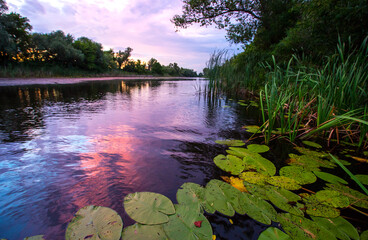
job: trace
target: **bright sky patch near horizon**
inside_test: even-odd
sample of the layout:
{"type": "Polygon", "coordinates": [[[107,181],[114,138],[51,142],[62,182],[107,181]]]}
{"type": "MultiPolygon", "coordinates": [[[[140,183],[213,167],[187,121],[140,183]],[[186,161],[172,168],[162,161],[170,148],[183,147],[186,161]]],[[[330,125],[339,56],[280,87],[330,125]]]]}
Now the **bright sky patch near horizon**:
{"type": "Polygon", "coordinates": [[[16,12],[29,19],[33,28],[32,32],[48,33],[58,30],[71,34],[76,38],[84,36],[102,44],[105,50],[112,48],[114,51],[123,50],[127,47],[133,48],[132,57],[146,62],[152,57],[156,58],[161,64],[167,65],[174,62],[178,63],[181,67],[193,69],[199,73],[206,65],[211,53],[217,50],[228,49],[230,55],[240,52],[241,45],[231,45],[225,38],[226,30],[219,30],[212,27],[200,27],[196,25],[191,26],[187,29],[181,29],[176,33],[174,24],[169,21],[176,14],[181,14],[183,4],[181,0],[66,0],[6,0],[9,10],[16,12]]]}

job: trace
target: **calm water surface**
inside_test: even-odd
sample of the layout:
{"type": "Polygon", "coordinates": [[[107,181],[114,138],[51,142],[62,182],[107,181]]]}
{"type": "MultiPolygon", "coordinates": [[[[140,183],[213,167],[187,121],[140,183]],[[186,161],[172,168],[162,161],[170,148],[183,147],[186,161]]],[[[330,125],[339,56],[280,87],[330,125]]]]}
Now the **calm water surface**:
{"type": "MultiPolygon", "coordinates": [[[[225,148],[214,143],[215,140],[225,138],[247,138],[247,133],[238,130],[245,124],[255,124],[259,114],[241,114],[239,107],[227,108],[226,100],[206,94],[204,90],[207,84],[205,80],[183,81],[116,81],[81,83],[77,84],[0,87],[0,238],[19,239],[32,235],[45,234],[47,239],[62,239],[67,225],[77,210],[87,205],[99,205],[112,208],[122,216],[125,226],[134,223],[124,212],[122,201],[126,194],[139,191],[152,191],[166,195],[176,204],[176,190],[185,182],[193,182],[204,185],[211,179],[220,177],[221,172],[213,163],[213,157],[224,152],[225,148]]],[[[245,217],[239,215],[234,224],[229,224],[229,219],[218,214],[209,217],[218,239],[253,239],[264,227],[245,217]]]]}

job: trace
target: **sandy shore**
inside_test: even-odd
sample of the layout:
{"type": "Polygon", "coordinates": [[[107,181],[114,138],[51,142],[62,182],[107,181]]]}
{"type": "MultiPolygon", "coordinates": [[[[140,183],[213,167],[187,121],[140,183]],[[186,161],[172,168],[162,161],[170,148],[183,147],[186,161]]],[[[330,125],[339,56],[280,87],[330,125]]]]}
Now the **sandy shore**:
{"type": "Polygon", "coordinates": [[[183,77],[162,77],[142,76],[128,76],[124,77],[102,77],[80,78],[0,78],[0,86],[6,86],[29,85],[33,85],[54,84],[72,84],[84,82],[95,81],[121,80],[192,80],[197,78],[183,77]]]}

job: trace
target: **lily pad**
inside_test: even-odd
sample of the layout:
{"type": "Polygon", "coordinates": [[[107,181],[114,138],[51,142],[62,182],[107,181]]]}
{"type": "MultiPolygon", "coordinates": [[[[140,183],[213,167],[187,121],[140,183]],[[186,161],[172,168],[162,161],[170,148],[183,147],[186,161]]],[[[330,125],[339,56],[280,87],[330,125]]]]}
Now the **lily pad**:
{"type": "Polygon", "coordinates": [[[295,147],[296,150],[301,153],[308,156],[314,156],[312,157],[322,158],[330,156],[327,153],[323,152],[314,151],[307,148],[299,147],[295,147]]]}
{"type": "Polygon", "coordinates": [[[209,205],[205,200],[204,197],[204,193],[205,189],[201,186],[195,183],[187,182],[182,185],[178,190],[176,196],[178,203],[181,204],[191,206],[192,209],[196,209],[201,208],[207,212],[210,213],[214,213],[215,209],[210,206],[209,205]]]}
{"type": "Polygon", "coordinates": [[[245,214],[257,221],[258,221],[267,225],[270,225],[272,221],[276,221],[277,212],[276,211],[271,204],[264,200],[254,195],[253,195],[246,193],[241,193],[242,197],[239,199],[241,199],[241,203],[244,207],[245,211],[245,214]]]}
{"type": "Polygon", "coordinates": [[[250,126],[245,126],[241,127],[244,128],[247,132],[252,133],[257,133],[261,131],[259,129],[261,128],[258,126],[252,125],[250,126]]]}
{"type": "Polygon", "coordinates": [[[262,186],[254,184],[249,183],[245,181],[244,180],[244,184],[249,193],[258,197],[265,200],[269,200],[266,194],[268,187],[272,187],[270,185],[262,186]]]}
{"type": "Polygon", "coordinates": [[[334,235],[328,231],[320,227],[314,222],[310,220],[300,216],[296,216],[288,213],[282,213],[278,215],[278,219],[282,227],[289,236],[293,239],[325,239],[332,240],[336,239],[334,235]]]}
{"type": "Polygon", "coordinates": [[[302,143],[308,146],[316,148],[321,148],[323,147],[319,144],[314,142],[308,141],[302,141],[302,143]]]}
{"type": "Polygon", "coordinates": [[[23,239],[25,240],[45,240],[44,236],[43,238],[44,235],[35,235],[37,236],[27,237],[23,239]]]}
{"type": "Polygon", "coordinates": [[[187,205],[175,205],[176,214],[169,216],[170,221],[163,225],[164,230],[169,239],[184,240],[212,239],[212,228],[209,222],[203,214],[191,210],[187,205]]]}
{"type": "Polygon", "coordinates": [[[239,175],[240,178],[249,183],[260,185],[265,185],[269,176],[267,176],[261,173],[255,172],[244,172],[239,175]]]}
{"type": "Polygon", "coordinates": [[[368,209],[368,196],[358,191],[352,189],[343,185],[339,184],[327,184],[331,191],[331,189],[339,192],[343,195],[349,198],[350,203],[358,207],[368,209]]]}
{"type": "Polygon", "coordinates": [[[319,226],[324,228],[335,235],[337,239],[348,240],[352,239],[355,240],[360,240],[359,235],[356,228],[349,222],[342,217],[332,218],[318,217],[314,217],[312,216],[313,221],[317,223],[319,226]]]}
{"type": "Polygon", "coordinates": [[[162,225],[144,225],[137,223],[136,224],[129,226],[128,227],[123,229],[122,235],[122,239],[135,240],[139,240],[143,239],[148,240],[164,240],[168,239],[162,225]]]}
{"type": "Polygon", "coordinates": [[[317,177],[311,172],[300,166],[284,166],[286,167],[282,167],[279,172],[280,176],[283,176],[291,178],[297,181],[301,185],[314,183],[317,179],[317,177]]]}
{"type": "Polygon", "coordinates": [[[235,213],[235,208],[239,208],[238,198],[238,194],[240,191],[228,184],[217,179],[213,179],[206,185],[205,192],[205,199],[208,204],[216,210],[221,213],[228,216],[233,216],[235,213]]]}
{"type": "Polygon", "coordinates": [[[170,199],[163,195],[157,193],[149,192],[138,192],[136,193],[128,194],[124,199],[124,207],[127,214],[134,220],[139,223],[144,224],[159,224],[164,223],[169,221],[168,215],[175,214],[175,209],[170,199]]]}
{"type": "Polygon", "coordinates": [[[222,177],[225,182],[229,183],[229,184],[237,189],[242,192],[247,192],[247,189],[245,187],[243,182],[245,182],[242,179],[231,176],[229,177],[222,177]]]}
{"type": "Polygon", "coordinates": [[[337,209],[330,206],[324,204],[317,199],[315,195],[310,195],[306,194],[303,198],[303,200],[305,204],[306,213],[312,216],[318,216],[332,218],[338,217],[340,215],[340,211],[337,209]]]}
{"type": "Polygon", "coordinates": [[[226,155],[228,156],[223,155],[219,155],[214,158],[214,162],[216,165],[217,166],[224,171],[231,173],[233,175],[237,175],[241,173],[244,169],[245,166],[242,160],[242,159],[232,155],[226,155]]]}
{"type": "Polygon", "coordinates": [[[279,229],[274,227],[270,227],[268,228],[260,234],[257,240],[291,240],[291,238],[285,233],[279,229]]]}
{"type": "Polygon", "coordinates": [[[363,232],[360,237],[361,240],[368,240],[368,230],[367,230],[363,232]]]}
{"type": "Polygon", "coordinates": [[[326,205],[331,206],[337,208],[343,208],[349,206],[350,202],[349,203],[349,198],[341,194],[340,192],[332,190],[321,190],[316,193],[316,196],[317,200],[326,205]]]}
{"type": "Polygon", "coordinates": [[[289,190],[297,190],[301,188],[301,187],[298,183],[298,182],[293,179],[287,177],[281,176],[275,176],[268,178],[267,181],[270,184],[279,187],[289,190]]]}
{"type": "Polygon", "coordinates": [[[313,173],[319,178],[323,180],[331,183],[335,183],[348,184],[348,182],[347,182],[343,179],[339,177],[329,173],[324,172],[314,171],[313,173]]]}
{"type": "Polygon", "coordinates": [[[116,240],[120,239],[121,234],[123,226],[122,218],[112,209],[106,207],[96,206],[91,205],[82,208],[76,213],[74,217],[68,225],[66,230],[65,239],[68,240],[87,239],[116,240]]]}
{"type": "Polygon", "coordinates": [[[316,162],[312,161],[311,161],[305,157],[303,157],[299,155],[293,154],[289,154],[289,158],[290,157],[287,161],[288,164],[291,165],[296,166],[300,166],[304,168],[309,171],[320,171],[319,167],[321,166],[316,162]]]}
{"type": "Polygon", "coordinates": [[[362,184],[367,185],[368,185],[368,175],[355,175],[355,176],[362,184]]]}
{"type": "Polygon", "coordinates": [[[233,147],[239,146],[243,146],[246,144],[241,140],[233,140],[230,139],[226,140],[219,140],[215,141],[216,143],[229,146],[235,146],[233,147]]]}
{"type": "Polygon", "coordinates": [[[299,209],[303,207],[303,205],[299,203],[298,202],[301,198],[300,196],[292,192],[282,188],[273,187],[269,187],[266,191],[267,198],[277,207],[283,210],[292,214],[302,216],[304,215],[302,211],[299,209]]]}
{"type": "Polygon", "coordinates": [[[251,144],[247,146],[247,149],[252,152],[257,153],[263,153],[269,151],[269,147],[265,145],[253,144],[251,144]]]}

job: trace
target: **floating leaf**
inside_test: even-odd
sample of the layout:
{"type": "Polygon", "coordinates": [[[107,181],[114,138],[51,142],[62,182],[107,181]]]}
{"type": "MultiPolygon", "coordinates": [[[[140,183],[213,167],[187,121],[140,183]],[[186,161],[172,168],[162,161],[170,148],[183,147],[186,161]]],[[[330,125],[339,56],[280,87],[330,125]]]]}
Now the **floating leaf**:
{"type": "Polygon", "coordinates": [[[226,155],[228,156],[223,155],[219,155],[214,158],[214,162],[216,165],[217,166],[224,171],[228,172],[234,175],[238,175],[239,174],[243,171],[245,166],[242,160],[242,159],[232,155],[226,155]]]}
{"type": "Polygon", "coordinates": [[[359,240],[359,235],[356,228],[349,222],[342,217],[333,218],[317,217],[313,217],[312,215],[312,218],[319,226],[324,228],[335,235],[338,239],[347,240],[353,239],[354,240],[359,240]]]}
{"type": "Polygon", "coordinates": [[[271,185],[266,186],[262,186],[249,183],[245,181],[244,184],[247,189],[249,193],[258,197],[265,200],[268,200],[268,198],[266,194],[266,192],[267,188],[271,185]]]}
{"type": "Polygon", "coordinates": [[[315,156],[307,155],[301,155],[289,154],[290,158],[295,159],[295,163],[289,165],[299,165],[311,171],[316,171],[320,170],[318,169],[319,167],[332,168],[336,167],[336,164],[332,163],[332,162],[315,156]]]}
{"type": "Polygon", "coordinates": [[[208,204],[216,210],[221,213],[228,216],[234,216],[235,212],[234,208],[239,208],[238,198],[238,194],[240,191],[228,184],[217,179],[213,179],[206,185],[205,192],[205,199],[208,204]]]}
{"type": "Polygon", "coordinates": [[[216,143],[229,146],[235,146],[233,147],[239,146],[243,146],[246,144],[241,140],[233,140],[227,139],[229,140],[219,140],[215,141],[216,143]]]}
{"type": "Polygon", "coordinates": [[[44,235],[35,235],[37,236],[27,237],[23,239],[25,240],[45,240],[44,236],[43,238],[44,235]]]}
{"type": "Polygon", "coordinates": [[[287,234],[283,232],[279,229],[274,227],[270,227],[268,228],[260,234],[257,240],[291,240],[291,239],[287,234]]]}
{"type": "Polygon", "coordinates": [[[279,187],[289,190],[297,190],[301,188],[301,186],[293,179],[287,177],[281,176],[275,176],[268,178],[267,181],[270,184],[279,187]]]}
{"type": "Polygon", "coordinates": [[[324,152],[319,152],[311,150],[307,148],[299,147],[295,147],[296,150],[305,155],[320,158],[328,157],[328,154],[324,152]]]}
{"type": "Polygon", "coordinates": [[[231,186],[235,187],[237,189],[242,192],[247,192],[247,189],[245,187],[242,179],[233,177],[231,176],[229,180],[230,180],[229,182],[231,186]]]}
{"type": "Polygon", "coordinates": [[[210,213],[214,213],[215,209],[210,206],[209,205],[205,200],[204,197],[204,193],[205,189],[199,185],[195,183],[187,182],[182,185],[178,190],[176,195],[178,203],[181,204],[187,205],[194,209],[199,209],[197,208],[202,207],[206,212],[210,213]]]}
{"type": "Polygon", "coordinates": [[[139,223],[144,224],[159,224],[167,222],[169,219],[167,215],[175,214],[175,209],[170,199],[163,195],[157,193],[149,192],[138,192],[136,193],[128,194],[124,199],[124,207],[127,214],[134,220],[139,223]]]}
{"type": "Polygon", "coordinates": [[[315,175],[311,172],[300,166],[284,166],[286,167],[282,167],[279,172],[280,176],[283,176],[291,178],[297,181],[301,185],[314,183],[317,179],[315,175]]]}
{"type": "Polygon", "coordinates": [[[308,141],[302,141],[302,143],[308,146],[316,148],[321,148],[323,147],[319,144],[314,142],[308,141]]]}
{"type": "Polygon", "coordinates": [[[293,239],[326,239],[331,240],[336,239],[333,234],[326,230],[320,227],[314,222],[310,220],[300,216],[296,216],[288,213],[282,213],[278,215],[278,219],[282,227],[289,236],[293,239]]]}
{"type": "Polygon", "coordinates": [[[237,103],[241,106],[247,106],[249,105],[241,102],[239,102],[237,103]]]}
{"type": "Polygon", "coordinates": [[[247,132],[251,133],[255,133],[259,132],[260,127],[258,126],[253,125],[251,126],[245,126],[241,127],[244,128],[247,132]]]}
{"type": "Polygon", "coordinates": [[[343,179],[337,176],[333,175],[329,173],[323,172],[314,171],[313,173],[319,178],[325,181],[332,183],[337,183],[348,184],[348,182],[347,182],[343,179]]]}
{"type": "Polygon", "coordinates": [[[350,203],[358,207],[360,207],[368,209],[368,196],[358,191],[352,189],[343,185],[339,184],[327,184],[327,186],[331,188],[331,189],[339,192],[343,195],[349,198],[350,203]]]}
{"type": "Polygon", "coordinates": [[[305,203],[306,213],[312,216],[321,216],[330,218],[334,218],[339,216],[341,212],[337,209],[330,206],[324,204],[317,199],[315,195],[304,194],[303,196],[303,200],[305,203]]]}
{"type": "Polygon", "coordinates": [[[362,184],[367,185],[368,185],[368,175],[355,175],[355,176],[362,184]]]}
{"type": "Polygon", "coordinates": [[[112,240],[116,240],[120,239],[121,234],[123,226],[122,218],[112,209],[106,207],[96,206],[91,205],[82,208],[76,213],[74,217],[68,225],[65,236],[65,240],[91,239],[112,240]]]}
{"type": "Polygon", "coordinates": [[[269,177],[261,173],[255,172],[244,172],[239,175],[240,178],[249,183],[260,185],[265,185],[267,182],[267,178],[269,177]]]}
{"type": "Polygon", "coordinates": [[[164,230],[169,239],[182,240],[189,240],[208,239],[212,239],[212,229],[210,224],[203,214],[194,211],[189,207],[185,205],[180,205],[175,205],[176,214],[169,216],[169,222],[163,225],[164,230]],[[201,222],[200,227],[198,227],[198,222],[201,222]]]}
{"type": "Polygon", "coordinates": [[[253,144],[251,144],[247,146],[247,149],[252,152],[257,153],[263,153],[269,151],[269,147],[265,145],[253,144]]]}
{"type": "Polygon", "coordinates": [[[122,235],[122,239],[133,240],[139,240],[143,239],[148,240],[166,240],[167,238],[166,233],[165,233],[162,225],[144,225],[137,223],[136,224],[129,226],[128,227],[123,229],[122,235]]]}
{"type": "Polygon", "coordinates": [[[318,201],[327,205],[337,208],[343,208],[349,206],[350,202],[349,203],[349,198],[341,194],[340,192],[332,190],[321,190],[316,193],[316,197],[318,201]]]}
{"type": "MultiPolygon", "coordinates": [[[[336,158],[344,165],[347,166],[352,164],[348,161],[337,158],[339,157],[333,156],[336,158]]],[[[335,160],[333,160],[331,156],[326,157],[333,163],[336,163],[335,160]]]]}
{"type": "Polygon", "coordinates": [[[223,108],[231,108],[231,106],[225,105],[224,104],[223,108]]]}
{"type": "Polygon", "coordinates": [[[243,206],[245,210],[245,214],[257,221],[258,221],[267,225],[271,225],[271,221],[275,221],[276,219],[277,213],[273,206],[266,201],[254,195],[253,195],[246,193],[241,193],[240,201],[243,206]]]}
{"type": "Polygon", "coordinates": [[[303,212],[299,209],[303,205],[296,203],[302,198],[296,194],[292,192],[282,188],[272,187],[268,187],[266,191],[267,198],[277,207],[285,211],[295,215],[304,216],[303,212]]]}
{"type": "Polygon", "coordinates": [[[321,166],[317,163],[313,161],[311,161],[304,157],[302,157],[299,155],[293,154],[289,154],[290,159],[287,160],[287,163],[290,165],[296,166],[300,166],[304,168],[309,171],[320,171],[319,167],[321,166]]]}
{"type": "Polygon", "coordinates": [[[366,159],[359,157],[352,156],[351,158],[353,158],[353,159],[363,163],[368,163],[368,159],[366,159]]]}
{"type": "Polygon", "coordinates": [[[368,240],[368,230],[367,230],[363,232],[360,237],[361,240],[368,240]]]}
{"type": "Polygon", "coordinates": [[[363,154],[364,156],[368,156],[368,151],[364,151],[363,154]]]}

